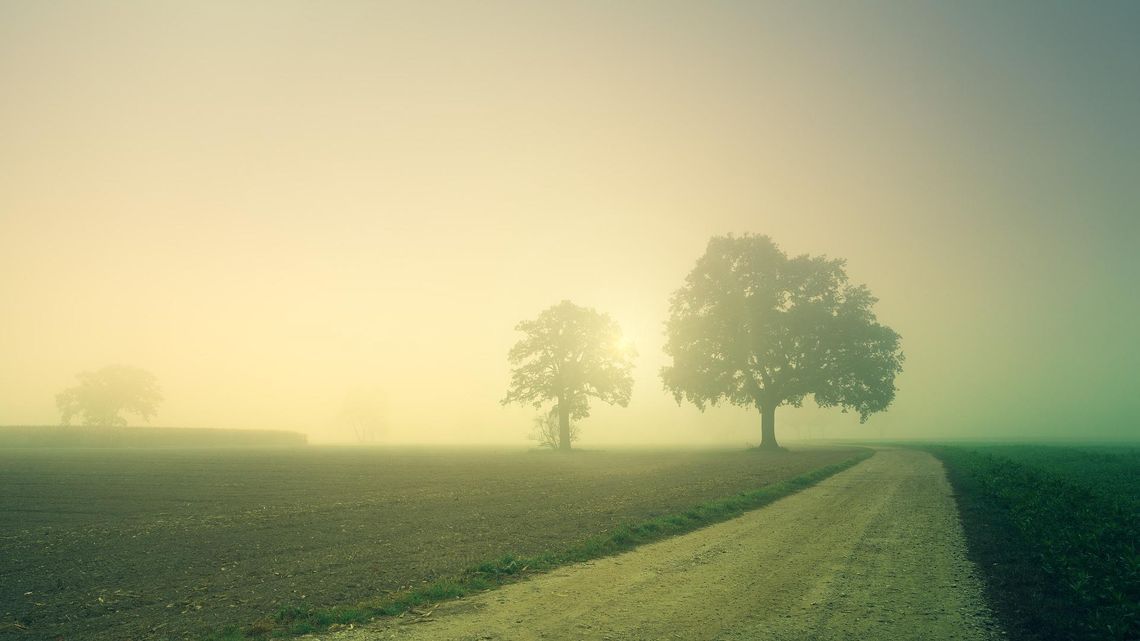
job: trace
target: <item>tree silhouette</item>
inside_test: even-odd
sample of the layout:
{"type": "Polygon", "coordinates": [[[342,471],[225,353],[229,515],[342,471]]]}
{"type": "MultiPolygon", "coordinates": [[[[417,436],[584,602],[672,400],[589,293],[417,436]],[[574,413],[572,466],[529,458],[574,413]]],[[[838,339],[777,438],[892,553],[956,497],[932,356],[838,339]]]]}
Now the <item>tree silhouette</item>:
{"type": "Polygon", "coordinates": [[[81,416],[85,425],[104,426],[124,426],[128,423],[119,413],[126,412],[138,415],[145,421],[153,416],[159,403],[163,400],[155,376],[146,370],[122,365],[111,365],[93,372],[82,372],[77,375],[79,384],[65,390],[56,396],[56,402],[64,425],[68,425],[75,415],[81,416]]]}
{"type": "Polygon", "coordinates": [[[345,398],[339,416],[340,421],[349,427],[357,443],[374,443],[385,428],[385,409],[380,392],[376,390],[356,389],[349,392],[345,398]]]}
{"type": "Polygon", "coordinates": [[[501,404],[518,403],[540,408],[549,401],[555,401],[551,412],[558,416],[558,446],[562,451],[571,449],[571,422],[589,416],[589,399],[594,398],[610,404],[626,406],[630,399],[632,383],[631,371],[635,350],[623,344],[620,328],[609,316],[566,300],[543,311],[535,320],[520,322],[515,328],[525,335],[509,352],[508,359],[512,367],[510,387],[501,404]]]}
{"type": "Polygon", "coordinates": [[[865,286],[850,284],[843,260],[804,255],[789,258],[768,236],[750,235],[738,236],[713,237],[683,286],[671,296],[665,351],[674,363],[661,369],[662,382],[679,403],[687,399],[699,408],[724,402],[757,409],[761,415],[762,448],[778,449],[775,433],[775,409],[783,403],[798,407],[809,394],[822,407],[836,406],[859,412],[862,423],[873,413],[886,409],[896,395],[894,381],[903,363],[899,334],[878,322],[871,308],[877,300],[865,286]]]}

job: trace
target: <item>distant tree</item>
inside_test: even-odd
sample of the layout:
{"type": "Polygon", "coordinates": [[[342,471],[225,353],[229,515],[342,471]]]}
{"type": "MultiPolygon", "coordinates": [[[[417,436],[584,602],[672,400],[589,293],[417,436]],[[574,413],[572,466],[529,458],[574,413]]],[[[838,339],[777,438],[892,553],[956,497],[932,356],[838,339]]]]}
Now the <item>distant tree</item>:
{"type": "MultiPolygon", "coordinates": [[[[535,417],[530,439],[536,441],[540,447],[546,447],[556,450],[559,446],[560,431],[559,418],[556,411],[552,410],[535,417]]],[[[579,423],[570,422],[569,440],[572,444],[578,440],[580,427],[579,423]]]]}
{"type": "Polygon", "coordinates": [[[776,449],[775,409],[783,403],[799,407],[809,394],[819,406],[859,411],[861,421],[889,406],[895,395],[895,379],[903,363],[899,334],[877,321],[871,307],[877,300],[865,286],[849,283],[844,260],[805,255],[789,257],[765,235],[738,236],[713,237],[683,286],[672,295],[664,349],[673,362],[660,371],[665,387],[679,403],[686,399],[701,409],[723,401],[737,406],[754,407],[761,413],[762,448],[776,449]]]}
{"type": "Polygon", "coordinates": [[[155,376],[146,370],[122,365],[111,365],[93,372],[80,372],[77,377],[80,383],[56,395],[56,404],[61,414],[62,424],[69,425],[73,417],[80,416],[84,425],[101,426],[125,426],[128,422],[119,414],[123,412],[134,414],[147,421],[155,414],[157,406],[163,399],[155,376]]]}
{"type": "Polygon", "coordinates": [[[385,426],[383,400],[378,392],[363,390],[354,390],[347,394],[341,409],[340,421],[348,427],[357,442],[362,443],[375,442],[385,426]]]}
{"type": "Polygon", "coordinates": [[[589,399],[594,398],[610,404],[626,406],[630,400],[632,384],[631,370],[635,351],[623,341],[620,328],[609,316],[564,300],[542,312],[535,320],[521,322],[515,328],[525,335],[509,352],[508,359],[512,367],[510,387],[501,404],[520,403],[540,408],[549,401],[554,401],[551,411],[558,419],[558,447],[562,450],[571,450],[572,422],[589,416],[589,399]]]}

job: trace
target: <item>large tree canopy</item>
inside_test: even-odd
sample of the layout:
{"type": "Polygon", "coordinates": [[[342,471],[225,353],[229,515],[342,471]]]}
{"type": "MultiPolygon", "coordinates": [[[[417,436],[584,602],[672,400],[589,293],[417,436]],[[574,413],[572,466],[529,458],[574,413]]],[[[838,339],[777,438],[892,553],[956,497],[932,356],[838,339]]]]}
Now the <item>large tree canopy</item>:
{"type": "Polygon", "coordinates": [[[100,426],[124,426],[128,423],[119,413],[126,412],[138,415],[145,421],[153,416],[162,398],[155,376],[146,370],[122,365],[106,366],[94,372],[82,372],[76,376],[80,383],[57,394],[56,401],[64,425],[69,424],[73,416],[81,416],[84,424],[100,426]]]}
{"type": "Polygon", "coordinates": [[[865,286],[849,283],[844,261],[820,256],[787,256],[769,237],[756,235],[714,237],[681,288],[671,296],[665,352],[674,362],[660,371],[665,387],[679,403],[686,399],[701,409],[722,402],[759,409],[762,419],[762,447],[775,449],[774,412],[781,403],[799,407],[809,394],[821,406],[857,411],[862,419],[887,408],[895,396],[895,379],[903,361],[899,335],[877,320],[871,308],[877,300],[865,286]]]}
{"type": "Polygon", "coordinates": [[[623,342],[620,328],[609,316],[565,300],[542,312],[536,319],[519,323],[515,328],[525,335],[509,352],[508,359],[512,367],[510,386],[502,404],[518,403],[539,408],[551,401],[555,402],[552,410],[559,419],[559,449],[570,450],[572,421],[588,417],[590,398],[625,407],[630,400],[632,381],[631,373],[634,350],[623,342]]]}

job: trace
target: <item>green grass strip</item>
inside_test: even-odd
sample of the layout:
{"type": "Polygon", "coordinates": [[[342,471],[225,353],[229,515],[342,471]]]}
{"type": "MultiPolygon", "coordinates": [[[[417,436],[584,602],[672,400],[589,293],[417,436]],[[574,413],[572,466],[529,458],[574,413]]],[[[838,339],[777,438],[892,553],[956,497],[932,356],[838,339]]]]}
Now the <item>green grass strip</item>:
{"type": "Polygon", "coordinates": [[[399,615],[417,607],[465,596],[514,582],[531,575],[569,564],[617,554],[644,544],[692,531],[719,522],[725,521],[811,486],[872,456],[874,451],[865,450],[848,459],[751,491],[699,505],[683,512],[659,517],[634,524],[623,525],[606,534],[588,539],[580,544],[530,557],[507,556],[467,569],[457,576],[441,579],[422,587],[391,593],[379,598],[354,605],[317,608],[292,606],[284,609],[271,619],[263,619],[244,629],[231,628],[207,637],[207,641],[238,641],[243,639],[293,636],[326,630],[331,626],[364,623],[378,617],[399,615]]]}

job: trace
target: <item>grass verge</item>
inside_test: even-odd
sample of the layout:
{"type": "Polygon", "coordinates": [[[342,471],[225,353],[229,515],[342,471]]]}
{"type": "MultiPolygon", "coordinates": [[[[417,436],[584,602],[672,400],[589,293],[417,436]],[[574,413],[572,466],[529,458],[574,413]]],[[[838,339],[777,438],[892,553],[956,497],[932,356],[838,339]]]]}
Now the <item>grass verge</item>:
{"type": "Polygon", "coordinates": [[[1130,501],[1124,501],[1098,479],[1102,467],[1089,466],[1086,484],[1070,470],[1064,475],[1002,456],[962,447],[924,447],[943,461],[955,493],[966,534],[970,555],[985,577],[989,600],[1013,641],[1140,640],[1140,520],[1130,501]]]}
{"type": "Polygon", "coordinates": [[[530,575],[547,571],[563,565],[621,553],[643,544],[692,531],[711,524],[727,520],[811,486],[872,456],[874,451],[865,450],[846,460],[819,468],[756,490],[701,504],[683,512],[659,517],[646,521],[621,526],[606,534],[591,538],[580,544],[530,557],[507,556],[472,567],[455,576],[442,579],[418,588],[390,593],[376,599],[349,606],[322,608],[292,606],[279,611],[276,616],[258,621],[243,629],[233,627],[207,637],[207,641],[236,641],[253,638],[280,638],[322,631],[334,626],[363,623],[378,617],[399,615],[421,606],[468,595],[517,581],[530,575]]]}

